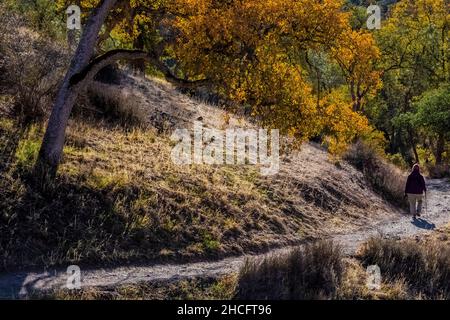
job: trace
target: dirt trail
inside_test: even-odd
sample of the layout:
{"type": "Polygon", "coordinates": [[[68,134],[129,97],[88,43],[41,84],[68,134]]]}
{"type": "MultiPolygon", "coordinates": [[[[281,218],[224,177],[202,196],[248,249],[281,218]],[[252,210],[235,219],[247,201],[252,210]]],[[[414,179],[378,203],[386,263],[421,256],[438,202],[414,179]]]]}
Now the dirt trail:
{"type": "Polygon", "coordinates": [[[375,225],[350,234],[344,234],[333,237],[334,240],[342,245],[346,253],[350,254],[354,253],[360,244],[370,237],[380,235],[386,238],[400,239],[411,237],[429,232],[445,225],[450,222],[450,183],[445,179],[435,179],[431,180],[427,180],[427,186],[428,190],[426,207],[424,202],[423,215],[414,221],[409,215],[399,216],[394,219],[384,220],[375,225]]]}
{"type": "MultiPolygon", "coordinates": [[[[359,245],[372,236],[381,235],[388,238],[405,238],[429,232],[448,223],[450,215],[450,185],[447,180],[436,179],[427,181],[429,190],[427,208],[421,218],[413,221],[410,216],[405,215],[381,221],[373,225],[368,226],[358,231],[347,234],[341,234],[329,237],[342,246],[346,254],[352,255],[359,245]]],[[[108,269],[81,270],[82,287],[111,287],[123,284],[129,284],[150,281],[173,281],[196,277],[215,277],[236,272],[248,256],[242,256],[224,259],[220,261],[193,263],[178,265],[172,264],[141,267],[119,267],[108,269]]],[[[56,270],[51,272],[24,272],[4,274],[0,274],[0,298],[26,297],[31,291],[44,291],[52,289],[65,287],[68,277],[65,270],[56,270]]],[[[279,254],[285,252],[286,248],[272,251],[268,254],[279,254]]]]}

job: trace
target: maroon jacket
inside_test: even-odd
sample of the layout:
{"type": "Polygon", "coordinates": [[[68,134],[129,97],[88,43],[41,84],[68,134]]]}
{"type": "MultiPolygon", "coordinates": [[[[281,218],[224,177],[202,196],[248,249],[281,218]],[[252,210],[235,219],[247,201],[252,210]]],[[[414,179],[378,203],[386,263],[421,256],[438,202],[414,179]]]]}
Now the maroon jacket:
{"type": "Polygon", "coordinates": [[[424,177],[422,176],[418,170],[414,170],[408,177],[405,189],[405,195],[406,193],[415,194],[423,194],[424,190],[426,193],[426,187],[424,177]]]}

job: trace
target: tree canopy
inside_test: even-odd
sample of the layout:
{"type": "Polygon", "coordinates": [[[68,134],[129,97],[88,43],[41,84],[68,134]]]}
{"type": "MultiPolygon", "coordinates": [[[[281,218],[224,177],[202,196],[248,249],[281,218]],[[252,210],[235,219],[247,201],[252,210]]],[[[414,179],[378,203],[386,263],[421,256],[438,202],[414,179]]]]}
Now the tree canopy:
{"type": "MultiPolygon", "coordinates": [[[[371,1],[327,0],[226,0],[77,0],[83,11],[83,32],[66,79],[66,95],[55,103],[53,114],[60,114],[58,110],[67,109],[62,118],[54,116],[64,129],[71,107],[79,92],[103,66],[118,60],[144,61],[148,63],[146,71],[164,77],[175,85],[190,88],[205,86],[216,95],[239,104],[264,126],[278,129],[300,142],[313,138],[320,139],[332,153],[341,153],[351,141],[360,138],[388,142],[386,152],[401,153],[408,160],[420,161],[417,150],[419,144],[443,145],[442,153],[448,139],[446,134],[437,134],[438,124],[431,117],[423,118],[433,105],[431,97],[423,93],[445,97],[449,75],[449,4],[447,0],[425,0],[381,1],[383,21],[381,30],[367,30],[365,20],[368,16],[365,10],[371,1]],[[432,127],[436,135],[428,135],[432,127]],[[413,102],[422,96],[423,102],[413,102]]],[[[56,8],[61,12],[74,1],[56,0],[56,8]]],[[[59,162],[58,150],[62,150],[60,138],[58,148],[52,151],[54,164],[59,162]]],[[[54,145],[55,141],[44,143],[44,151],[46,145],[54,145]]]]}

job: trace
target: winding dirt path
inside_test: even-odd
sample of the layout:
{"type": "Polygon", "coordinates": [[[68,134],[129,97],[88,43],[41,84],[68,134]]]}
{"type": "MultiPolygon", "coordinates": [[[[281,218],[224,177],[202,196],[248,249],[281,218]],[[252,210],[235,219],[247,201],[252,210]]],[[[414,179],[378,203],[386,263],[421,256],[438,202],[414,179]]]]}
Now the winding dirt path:
{"type": "MultiPolygon", "coordinates": [[[[428,190],[428,201],[426,210],[420,219],[414,220],[408,215],[397,216],[393,219],[380,221],[374,225],[368,226],[358,231],[347,234],[341,234],[330,237],[334,241],[340,244],[346,254],[350,255],[354,254],[359,245],[372,236],[381,235],[387,238],[405,238],[429,232],[446,224],[450,221],[450,184],[445,180],[441,179],[427,180],[428,190]]],[[[197,277],[216,277],[239,271],[240,267],[248,256],[241,256],[229,258],[214,262],[203,262],[178,265],[173,264],[146,266],[148,267],[119,267],[108,269],[81,270],[81,287],[111,287],[119,285],[153,281],[173,281],[197,277]]],[[[0,298],[18,298],[25,297],[33,291],[45,291],[58,288],[65,288],[68,276],[65,270],[57,270],[50,272],[24,272],[0,274],[0,298]]],[[[272,250],[269,254],[279,254],[285,252],[288,248],[272,250]]]]}

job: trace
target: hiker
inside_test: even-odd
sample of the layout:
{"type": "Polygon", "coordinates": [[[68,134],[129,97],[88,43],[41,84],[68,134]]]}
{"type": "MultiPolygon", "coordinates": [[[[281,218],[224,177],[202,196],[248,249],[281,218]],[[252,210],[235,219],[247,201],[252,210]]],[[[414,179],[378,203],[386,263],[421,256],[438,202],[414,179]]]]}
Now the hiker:
{"type": "Polygon", "coordinates": [[[407,196],[409,202],[410,208],[410,212],[414,219],[421,214],[423,198],[424,192],[426,196],[426,187],[424,177],[420,173],[420,169],[419,164],[414,164],[411,174],[408,176],[405,189],[405,197],[407,196]]]}

